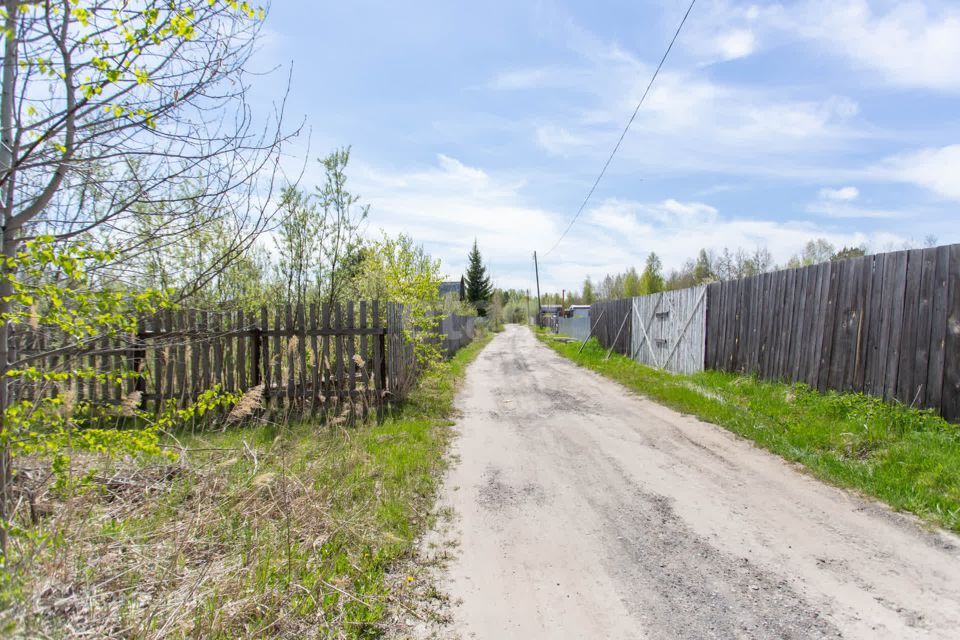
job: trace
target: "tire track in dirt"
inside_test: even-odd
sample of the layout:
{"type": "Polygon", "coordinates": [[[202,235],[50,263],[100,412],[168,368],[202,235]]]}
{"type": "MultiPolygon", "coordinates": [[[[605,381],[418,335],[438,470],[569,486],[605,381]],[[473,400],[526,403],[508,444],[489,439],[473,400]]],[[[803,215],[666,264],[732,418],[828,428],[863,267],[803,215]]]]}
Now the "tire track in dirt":
{"type": "Polygon", "coordinates": [[[447,542],[451,558],[436,580],[449,597],[448,624],[414,627],[419,637],[508,638],[952,638],[960,625],[960,545],[955,535],[923,529],[912,517],[896,514],[880,504],[819,483],[778,458],[721,429],[665,409],[563,359],[539,343],[527,329],[511,326],[491,343],[470,368],[461,394],[453,466],[446,478],[440,508],[455,514],[448,530],[430,535],[429,543],[447,542]]]}

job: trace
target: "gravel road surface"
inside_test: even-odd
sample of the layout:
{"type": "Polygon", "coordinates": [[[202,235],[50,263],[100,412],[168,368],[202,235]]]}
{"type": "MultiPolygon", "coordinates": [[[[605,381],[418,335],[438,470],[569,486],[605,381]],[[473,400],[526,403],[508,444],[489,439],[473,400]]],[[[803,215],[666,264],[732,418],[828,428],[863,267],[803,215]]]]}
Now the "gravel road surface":
{"type": "Polygon", "coordinates": [[[880,504],[818,482],[791,465],[724,430],[657,405],[556,355],[524,328],[509,325],[472,364],[458,401],[456,460],[445,481],[441,503],[456,512],[447,533],[453,556],[439,577],[441,590],[450,595],[450,625],[432,631],[437,636],[488,640],[556,638],[960,638],[960,538],[924,528],[912,517],[896,514],[880,504]]]}

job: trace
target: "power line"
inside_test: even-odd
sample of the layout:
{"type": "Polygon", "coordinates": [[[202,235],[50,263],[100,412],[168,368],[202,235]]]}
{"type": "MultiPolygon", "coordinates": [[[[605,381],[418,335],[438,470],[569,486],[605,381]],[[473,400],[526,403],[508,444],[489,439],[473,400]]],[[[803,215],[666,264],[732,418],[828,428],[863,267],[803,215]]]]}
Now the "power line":
{"type": "Polygon", "coordinates": [[[571,221],[556,242],[542,257],[547,257],[554,251],[570,230],[583,211],[620,147],[629,129],[637,115],[661,69],[665,62],[697,0],[691,0],[690,4],[651,78],[637,106],[631,116],[613,149],[583,202],[571,221]]]}

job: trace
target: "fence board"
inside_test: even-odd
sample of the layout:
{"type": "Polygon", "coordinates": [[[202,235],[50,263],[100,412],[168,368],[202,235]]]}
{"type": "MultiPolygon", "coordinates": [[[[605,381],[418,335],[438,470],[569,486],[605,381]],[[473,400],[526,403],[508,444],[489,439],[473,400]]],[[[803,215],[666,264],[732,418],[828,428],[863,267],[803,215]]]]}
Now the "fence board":
{"type": "MultiPolygon", "coordinates": [[[[384,368],[385,362],[385,336],[381,334],[374,338],[373,366],[374,368],[374,386],[377,399],[381,398],[385,387],[385,372],[384,368]]],[[[372,319],[371,324],[374,329],[378,329],[381,325],[380,310],[380,304],[378,300],[372,301],[372,319]]]]}
{"type": "Polygon", "coordinates": [[[853,365],[853,371],[850,377],[852,390],[859,392],[864,392],[865,367],[867,355],[867,340],[870,324],[870,307],[869,302],[872,296],[874,260],[872,256],[866,256],[860,262],[860,280],[857,292],[857,308],[859,317],[856,335],[856,354],[853,365]]]}
{"type": "Polygon", "coordinates": [[[260,344],[262,351],[261,362],[264,384],[264,391],[263,396],[267,405],[274,403],[272,384],[272,368],[270,348],[270,338],[263,334],[269,329],[269,310],[265,307],[261,309],[261,323],[260,344]]]}
{"type": "MultiPolygon", "coordinates": [[[[162,349],[158,344],[153,345],[153,370],[151,374],[152,381],[154,385],[154,412],[159,413],[162,407],[164,394],[165,366],[162,349]]],[[[170,327],[164,326],[162,316],[157,315],[153,320],[153,326],[156,331],[161,332],[170,327]]],[[[107,356],[107,365],[109,368],[109,356],[107,356]]]]}
{"type": "Polygon", "coordinates": [[[792,383],[800,380],[802,363],[803,343],[808,296],[808,269],[799,269],[797,273],[797,283],[796,296],[797,302],[796,313],[793,323],[794,329],[791,336],[789,358],[790,363],[788,378],[792,383]]]}
{"type": "MultiPolygon", "coordinates": [[[[354,358],[356,352],[355,341],[352,335],[350,336],[345,336],[346,348],[347,385],[348,397],[353,397],[356,386],[356,364],[354,358]]],[[[351,301],[347,303],[347,328],[352,330],[355,326],[355,304],[351,301]]]]}
{"type": "Polygon", "coordinates": [[[949,248],[947,290],[947,320],[944,344],[944,359],[943,388],[941,393],[942,413],[949,419],[960,420],[960,245],[953,245],[949,248]]]}
{"type": "Polygon", "coordinates": [[[899,371],[899,358],[901,350],[900,339],[903,330],[904,302],[906,293],[907,251],[903,251],[893,254],[891,280],[884,285],[892,290],[890,309],[890,333],[884,389],[884,398],[891,399],[895,398],[899,371]]]}
{"type": "Polygon", "coordinates": [[[902,316],[902,328],[900,339],[897,385],[894,397],[902,403],[911,404],[917,393],[913,366],[916,356],[917,318],[916,311],[919,306],[920,288],[922,269],[922,250],[917,249],[906,252],[907,266],[905,278],[904,309],[902,316]]]}
{"type": "MultiPolygon", "coordinates": [[[[242,337],[238,337],[236,345],[236,373],[237,377],[236,382],[237,390],[242,393],[246,392],[250,387],[254,386],[248,375],[246,355],[247,340],[242,337]]],[[[236,328],[244,331],[248,328],[243,310],[237,310],[235,324],[236,328]]]]}
{"type": "Polygon", "coordinates": [[[311,375],[311,392],[310,405],[312,414],[316,414],[321,406],[319,400],[321,393],[322,363],[322,355],[319,348],[319,344],[320,340],[318,334],[314,331],[318,328],[318,309],[316,303],[310,303],[309,308],[310,350],[312,360],[311,375]]]}
{"type": "Polygon", "coordinates": [[[950,247],[938,247],[936,251],[932,297],[930,349],[927,377],[927,386],[926,407],[941,407],[942,400],[948,309],[948,286],[950,254],[950,247]]]}
{"type": "Polygon", "coordinates": [[[872,291],[872,299],[870,305],[870,324],[868,338],[867,358],[865,365],[864,392],[873,395],[882,396],[883,380],[883,362],[886,355],[882,347],[885,326],[883,301],[885,295],[889,295],[884,289],[884,279],[886,271],[886,254],[874,256],[873,264],[872,291]]]}
{"type": "Polygon", "coordinates": [[[212,384],[223,384],[223,371],[224,363],[222,339],[220,336],[223,331],[223,326],[221,314],[215,313],[211,315],[210,340],[213,354],[213,364],[211,380],[212,384]]]}
{"type": "MultiPolygon", "coordinates": [[[[345,389],[344,382],[344,369],[343,356],[344,346],[342,337],[337,334],[334,338],[334,375],[335,379],[334,384],[335,396],[339,399],[343,398],[345,389]]],[[[334,309],[334,321],[333,328],[338,330],[343,327],[343,313],[341,304],[337,303],[334,309]]]]}

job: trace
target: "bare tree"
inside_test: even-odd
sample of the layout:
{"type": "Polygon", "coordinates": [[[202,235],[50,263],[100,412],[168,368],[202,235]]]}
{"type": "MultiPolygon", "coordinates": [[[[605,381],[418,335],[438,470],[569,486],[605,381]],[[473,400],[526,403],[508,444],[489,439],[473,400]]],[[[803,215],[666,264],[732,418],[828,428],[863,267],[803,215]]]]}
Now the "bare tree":
{"type": "Polygon", "coordinates": [[[340,298],[344,288],[353,278],[355,269],[360,266],[359,253],[362,243],[360,229],[369,212],[369,205],[359,205],[360,196],[349,192],[346,186],[347,179],[345,171],[350,159],[350,147],[334,151],[321,161],[325,168],[326,182],[316,190],[326,223],[326,232],[321,242],[322,260],[326,270],[326,299],[331,305],[340,298]]]}
{"type": "Polygon", "coordinates": [[[329,232],[326,225],[327,210],[318,208],[313,200],[294,187],[289,187],[284,190],[282,197],[282,217],[275,238],[275,242],[278,254],[277,266],[287,302],[295,305],[304,304],[308,288],[315,286],[319,292],[323,273],[320,249],[325,237],[329,232]]]}
{"type": "MultiPolygon", "coordinates": [[[[283,133],[283,103],[264,120],[257,122],[245,100],[250,81],[246,68],[264,13],[244,3],[215,0],[2,0],[3,42],[2,82],[0,89],[0,207],[2,222],[0,246],[7,270],[23,241],[43,232],[66,242],[81,235],[119,250],[126,259],[110,267],[120,276],[135,278],[129,267],[143,263],[129,258],[159,243],[169,243],[198,224],[197,212],[233,217],[233,234],[180,295],[201,286],[248,249],[270,222],[273,187],[282,143],[297,132],[283,133]],[[135,218],[152,229],[147,242],[136,230],[135,218]]],[[[11,389],[6,379],[13,325],[7,320],[0,327],[0,410],[8,405],[11,389]]],[[[9,453],[0,451],[0,519],[6,519],[10,473],[9,453]]],[[[6,319],[11,311],[9,278],[0,278],[0,313],[6,319]]]]}

